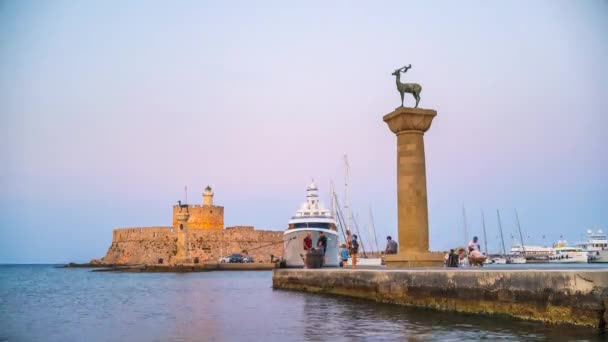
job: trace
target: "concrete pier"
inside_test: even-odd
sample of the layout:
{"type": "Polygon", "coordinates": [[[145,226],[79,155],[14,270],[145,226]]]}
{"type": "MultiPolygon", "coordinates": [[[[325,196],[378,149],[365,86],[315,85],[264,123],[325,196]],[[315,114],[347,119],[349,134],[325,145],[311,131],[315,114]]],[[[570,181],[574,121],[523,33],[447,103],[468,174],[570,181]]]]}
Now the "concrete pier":
{"type": "Polygon", "coordinates": [[[362,298],[386,303],[390,303],[441,310],[482,314],[493,314],[506,315],[520,319],[538,321],[555,324],[570,324],[605,329],[608,318],[608,269],[586,270],[536,270],[530,269],[512,270],[475,269],[459,270],[433,269],[418,269],[396,270],[392,269],[372,270],[359,269],[355,270],[331,269],[308,270],[304,269],[275,269],[273,273],[273,288],[340,295],[362,298]]]}

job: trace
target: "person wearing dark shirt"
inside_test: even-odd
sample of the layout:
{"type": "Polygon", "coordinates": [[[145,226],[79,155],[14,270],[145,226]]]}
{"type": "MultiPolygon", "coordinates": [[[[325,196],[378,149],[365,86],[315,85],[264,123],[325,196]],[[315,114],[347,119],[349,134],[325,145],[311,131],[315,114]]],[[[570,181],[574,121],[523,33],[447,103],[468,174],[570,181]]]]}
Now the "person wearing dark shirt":
{"type": "Polygon", "coordinates": [[[321,250],[322,250],[324,256],[326,251],[327,245],[327,238],[322,231],[320,232],[319,233],[319,237],[317,243],[317,248],[321,250]]]}
{"type": "Polygon", "coordinates": [[[303,247],[305,252],[309,252],[312,248],[312,243],[311,234],[309,231],[303,241],[303,247]]]}
{"type": "Polygon", "coordinates": [[[397,254],[398,246],[398,244],[393,240],[392,240],[391,236],[387,236],[387,243],[385,251],[385,254],[397,254]]]}

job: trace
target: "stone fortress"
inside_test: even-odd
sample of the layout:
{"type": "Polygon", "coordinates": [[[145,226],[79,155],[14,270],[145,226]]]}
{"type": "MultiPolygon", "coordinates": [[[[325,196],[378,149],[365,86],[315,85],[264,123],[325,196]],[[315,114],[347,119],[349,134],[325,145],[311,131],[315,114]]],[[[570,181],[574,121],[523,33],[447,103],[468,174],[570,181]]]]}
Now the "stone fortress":
{"type": "Polygon", "coordinates": [[[216,262],[220,257],[234,253],[242,253],[253,257],[256,262],[270,262],[270,255],[279,256],[283,254],[282,231],[255,230],[253,226],[242,226],[224,227],[224,207],[212,204],[214,194],[210,186],[204,188],[202,205],[177,204],[173,206],[172,226],[119,228],[113,231],[112,243],[106,254],[100,261],[105,264],[163,264],[216,262]]]}

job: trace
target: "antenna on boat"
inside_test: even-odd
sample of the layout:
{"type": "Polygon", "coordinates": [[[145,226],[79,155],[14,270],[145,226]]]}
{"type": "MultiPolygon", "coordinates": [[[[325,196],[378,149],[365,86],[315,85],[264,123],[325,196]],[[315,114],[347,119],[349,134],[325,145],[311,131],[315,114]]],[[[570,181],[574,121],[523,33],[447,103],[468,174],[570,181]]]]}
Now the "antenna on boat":
{"type": "Polygon", "coordinates": [[[349,174],[349,167],[347,155],[345,153],[344,157],[345,171],[345,181],[344,200],[345,218],[346,230],[350,232],[351,230],[351,213],[350,208],[348,188],[349,174]]]}
{"type": "Polygon", "coordinates": [[[503,255],[506,255],[506,250],[504,242],[504,237],[501,223],[499,210],[497,208],[497,216],[499,229],[501,237],[502,245],[503,255]]]}
{"type": "Polygon", "coordinates": [[[518,217],[518,213],[516,209],[515,208],[515,212],[518,229],[520,237],[522,248],[523,255],[525,256],[525,248],[522,231],[521,230],[520,222],[518,217]]]}
{"type": "Polygon", "coordinates": [[[484,214],[483,209],[481,209],[482,223],[484,238],[484,246],[486,254],[489,255],[489,253],[487,245],[486,226],[485,225],[485,218],[484,214]]]}

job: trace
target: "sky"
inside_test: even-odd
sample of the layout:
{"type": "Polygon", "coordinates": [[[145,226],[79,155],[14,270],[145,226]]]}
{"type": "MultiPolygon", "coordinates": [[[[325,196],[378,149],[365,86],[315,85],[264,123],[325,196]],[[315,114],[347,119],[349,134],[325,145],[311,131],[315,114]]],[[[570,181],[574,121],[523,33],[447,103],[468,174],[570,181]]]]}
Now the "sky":
{"type": "MultiPolygon", "coordinates": [[[[526,243],[550,244],[561,238],[573,244],[583,238],[586,230],[599,225],[608,231],[608,85],[608,1],[381,1],[310,1],[294,3],[279,1],[55,1],[0,0],[0,263],[43,263],[84,262],[104,256],[115,228],[171,225],[171,206],[183,197],[187,185],[189,203],[201,203],[203,187],[212,185],[216,204],[225,206],[225,225],[253,225],[258,229],[282,230],[306,196],[306,187],[314,177],[328,207],[330,183],[344,196],[344,155],[348,156],[350,171],[349,190],[353,211],[364,239],[369,239],[370,209],[381,249],[386,235],[397,235],[396,139],[381,118],[401,104],[392,71],[406,64],[413,65],[401,81],[422,84],[420,107],[439,112],[425,138],[430,240],[431,250],[449,250],[474,234],[482,236],[481,212],[485,215],[489,251],[498,253],[499,243],[496,209],[500,210],[507,246],[517,231],[515,216],[517,210],[526,243]],[[466,211],[468,237],[464,236],[463,207],[466,211]]],[[[414,106],[413,97],[406,97],[406,106],[414,106]]]]}

